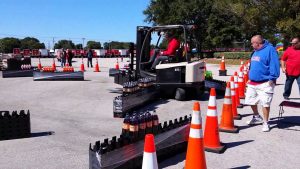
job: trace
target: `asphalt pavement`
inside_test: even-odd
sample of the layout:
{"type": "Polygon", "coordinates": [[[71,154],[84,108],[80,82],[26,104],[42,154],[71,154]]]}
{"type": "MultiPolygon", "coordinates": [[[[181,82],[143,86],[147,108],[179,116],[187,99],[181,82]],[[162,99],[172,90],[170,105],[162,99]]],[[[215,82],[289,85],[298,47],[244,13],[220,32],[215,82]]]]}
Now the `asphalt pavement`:
{"type": "MultiPolygon", "coordinates": [[[[89,144],[120,134],[123,119],[113,117],[113,98],[119,95],[122,86],[113,83],[114,79],[108,75],[108,70],[113,67],[117,59],[109,58],[100,58],[99,63],[101,72],[93,72],[93,68],[86,68],[84,75],[86,81],[33,81],[33,77],[13,78],[0,78],[0,110],[16,110],[29,109],[31,113],[31,127],[32,137],[28,138],[0,141],[0,168],[7,169],[15,169],[26,168],[35,169],[88,168],[88,152],[89,144]]],[[[261,132],[262,125],[248,126],[245,122],[251,118],[252,112],[249,106],[237,110],[244,117],[240,120],[235,120],[235,125],[240,126],[239,134],[220,133],[221,141],[226,144],[228,148],[223,154],[205,152],[207,167],[216,169],[231,168],[255,168],[259,169],[266,168],[278,169],[285,168],[299,168],[300,164],[299,156],[300,152],[300,124],[282,124],[279,129],[276,122],[280,104],[283,100],[282,95],[285,81],[285,77],[282,72],[276,87],[270,115],[271,132],[261,132]]],[[[143,110],[156,110],[160,121],[171,120],[191,113],[194,100],[188,101],[178,101],[171,99],[156,101],[144,107],[143,110]]],[[[160,163],[159,168],[178,169],[184,167],[186,153],[182,153],[160,163]]],[[[229,76],[218,76],[219,65],[208,64],[207,69],[212,71],[214,79],[223,80],[229,80],[234,71],[238,70],[238,66],[226,66],[229,76]]],[[[300,122],[300,110],[293,108],[285,108],[284,120],[300,122]]],[[[204,129],[208,96],[200,100],[204,129]]],[[[291,101],[300,102],[300,98],[297,84],[294,83],[291,97],[291,101]]],[[[53,59],[41,59],[42,66],[51,66],[53,59]]],[[[217,110],[219,115],[221,114],[223,99],[217,99],[217,110]]],[[[74,68],[79,70],[82,59],[74,59],[74,68]]],[[[121,68],[128,63],[127,58],[123,62],[119,60],[121,68]]],[[[38,60],[32,59],[33,66],[37,66],[38,60]]]]}

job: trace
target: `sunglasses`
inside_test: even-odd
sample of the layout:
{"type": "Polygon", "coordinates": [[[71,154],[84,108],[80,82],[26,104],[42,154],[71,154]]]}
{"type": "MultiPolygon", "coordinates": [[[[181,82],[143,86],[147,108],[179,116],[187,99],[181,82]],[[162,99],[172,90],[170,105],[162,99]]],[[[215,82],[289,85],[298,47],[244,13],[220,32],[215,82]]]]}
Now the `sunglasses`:
{"type": "Polygon", "coordinates": [[[298,43],[299,42],[290,42],[291,45],[294,45],[298,43]]]}

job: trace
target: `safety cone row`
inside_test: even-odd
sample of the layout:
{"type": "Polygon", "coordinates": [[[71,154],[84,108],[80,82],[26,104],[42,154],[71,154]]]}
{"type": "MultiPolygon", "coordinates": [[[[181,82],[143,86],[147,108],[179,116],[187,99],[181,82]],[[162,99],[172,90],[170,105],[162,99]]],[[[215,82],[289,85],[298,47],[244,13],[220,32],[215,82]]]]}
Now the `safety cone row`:
{"type": "Polygon", "coordinates": [[[237,111],[236,100],[236,90],[234,81],[234,77],[232,75],[230,79],[231,96],[232,102],[232,106],[233,118],[237,120],[240,120],[241,119],[241,115],[239,115],[237,111]]]}
{"type": "Polygon", "coordinates": [[[116,70],[120,70],[119,69],[118,57],[117,60],[115,67],[116,70]]]}
{"type": "Polygon", "coordinates": [[[41,62],[39,57],[38,69],[41,70],[42,70],[42,67],[41,62]]]}
{"type": "Polygon", "coordinates": [[[244,66],[240,67],[240,70],[238,75],[238,79],[239,93],[239,97],[240,99],[244,99],[245,97],[245,85],[243,75],[244,77],[243,72],[243,67],[244,66]]]}
{"type": "Polygon", "coordinates": [[[203,139],[202,124],[200,108],[200,106],[199,102],[194,102],[192,117],[189,135],[187,150],[185,165],[185,169],[206,169],[206,160],[205,156],[203,139]]]}
{"type": "Polygon", "coordinates": [[[80,67],[80,71],[83,72],[85,71],[84,62],[83,64],[83,59],[82,57],[82,62],[80,67]]]}
{"type": "Polygon", "coordinates": [[[219,76],[227,76],[227,71],[225,67],[225,61],[224,56],[222,56],[222,60],[221,60],[219,72],[219,76]]]}
{"type": "Polygon", "coordinates": [[[143,160],[142,165],[142,169],[158,169],[157,157],[156,152],[154,139],[154,135],[152,134],[147,134],[145,137],[144,147],[143,160]]]}
{"type": "Polygon", "coordinates": [[[211,88],[210,93],[210,97],[209,97],[207,114],[206,119],[204,135],[204,146],[206,151],[217,153],[222,153],[224,152],[226,148],[225,144],[222,144],[220,141],[219,131],[218,124],[218,119],[216,105],[216,93],[215,88],[211,88]]]}
{"type": "Polygon", "coordinates": [[[53,57],[52,69],[55,71],[56,71],[56,67],[55,60],[53,57]]]}
{"type": "Polygon", "coordinates": [[[239,95],[240,97],[239,90],[238,79],[238,75],[236,71],[234,74],[234,80],[236,91],[235,90],[236,94],[236,104],[237,108],[243,108],[243,106],[240,102],[240,98],[239,95]]]}
{"type": "Polygon", "coordinates": [[[239,130],[238,127],[234,126],[234,122],[232,109],[232,102],[231,95],[230,82],[227,82],[226,86],[226,90],[225,93],[223,106],[222,110],[221,121],[219,127],[219,131],[223,132],[234,133],[238,133],[239,130]]]}
{"type": "Polygon", "coordinates": [[[96,57],[96,63],[94,72],[100,72],[99,64],[98,63],[98,59],[96,57]]]}

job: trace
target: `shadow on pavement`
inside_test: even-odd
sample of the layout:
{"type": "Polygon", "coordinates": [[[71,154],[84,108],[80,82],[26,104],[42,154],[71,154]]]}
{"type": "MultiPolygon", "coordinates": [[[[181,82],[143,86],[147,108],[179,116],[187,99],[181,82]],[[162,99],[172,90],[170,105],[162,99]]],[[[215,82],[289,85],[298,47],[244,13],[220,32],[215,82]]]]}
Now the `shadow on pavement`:
{"type": "Polygon", "coordinates": [[[255,124],[253,125],[248,125],[242,126],[238,126],[239,128],[239,130],[243,130],[246,129],[260,125],[262,124],[255,124]]]}
{"type": "Polygon", "coordinates": [[[269,119],[274,121],[269,121],[269,124],[275,124],[275,125],[270,127],[271,129],[275,128],[288,130],[299,131],[300,131],[300,129],[291,128],[291,127],[295,127],[300,126],[300,116],[283,116],[279,122],[277,121],[278,117],[269,119]]]}
{"type": "Polygon", "coordinates": [[[252,166],[246,165],[245,166],[235,167],[229,169],[247,169],[251,167],[252,166]]]}
{"type": "Polygon", "coordinates": [[[31,137],[39,137],[53,135],[56,133],[53,131],[46,131],[48,132],[43,132],[31,133],[31,137]]]}
{"type": "Polygon", "coordinates": [[[248,142],[252,142],[255,140],[247,140],[243,141],[239,141],[235,142],[225,143],[227,148],[231,148],[242,145],[243,144],[250,143],[248,142]]]}
{"type": "Polygon", "coordinates": [[[172,156],[172,160],[168,159],[159,163],[159,168],[163,168],[178,164],[179,163],[185,160],[186,156],[186,153],[182,153],[177,155],[173,157],[172,156]]]}
{"type": "Polygon", "coordinates": [[[241,114],[241,116],[242,118],[250,116],[254,115],[252,114],[254,113],[251,113],[247,114],[241,114]]]}

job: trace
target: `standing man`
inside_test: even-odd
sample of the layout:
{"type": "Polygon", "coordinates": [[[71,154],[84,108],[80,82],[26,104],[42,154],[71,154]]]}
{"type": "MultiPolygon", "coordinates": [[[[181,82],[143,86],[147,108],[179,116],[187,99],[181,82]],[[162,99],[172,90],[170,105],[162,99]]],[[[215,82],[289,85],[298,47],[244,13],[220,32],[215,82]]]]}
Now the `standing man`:
{"type": "Polygon", "coordinates": [[[286,75],[286,81],[283,95],[284,99],[289,100],[289,97],[291,93],[293,83],[296,78],[298,84],[299,92],[300,94],[300,41],[299,43],[300,38],[298,37],[294,37],[296,38],[293,38],[291,42],[290,42],[292,46],[287,49],[283,54],[282,58],[281,59],[281,65],[283,73],[287,74],[286,75]]]}
{"type": "Polygon", "coordinates": [[[268,122],[270,109],[270,106],[273,96],[276,79],[280,76],[280,71],[279,58],[277,52],[273,46],[266,40],[260,35],[256,35],[251,38],[251,44],[254,50],[254,52],[251,57],[251,61],[250,65],[248,87],[246,93],[245,104],[251,105],[254,114],[252,119],[246,123],[250,125],[255,124],[259,124],[263,123],[262,131],[265,132],[269,131],[270,129],[268,122]],[[259,115],[257,105],[259,102],[262,106],[263,118],[259,115]]]}
{"type": "Polygon", "coordinates": [[[66,52],[63,47],[61,50],[61,67],[64,67],[66,63],[66,60],[67,54],[66,52]]]}
{"type": "Polygon", "coordinates": [[[68,57],[67,58],[69,66],[72,66],[72,62],[73,54],[71,50],[72,49],[68,49],[68,54],[67,52],[68,57]]]}
{"type": "Polygon", "coordinates": [[[93,67],[92,60],[93,56],[93,52],[90,48],[87,53],[87,59],[88,57],[87,66],[88,68],[90,64],[92,68],[93,67]]]}

